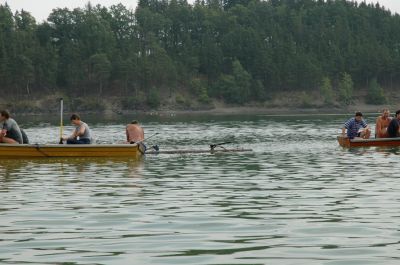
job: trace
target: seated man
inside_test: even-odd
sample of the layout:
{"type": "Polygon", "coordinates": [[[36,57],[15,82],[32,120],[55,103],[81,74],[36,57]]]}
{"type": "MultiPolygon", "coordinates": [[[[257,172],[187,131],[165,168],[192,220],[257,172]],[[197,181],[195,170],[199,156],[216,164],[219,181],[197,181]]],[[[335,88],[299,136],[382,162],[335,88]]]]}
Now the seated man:
{"type": "Polygon", "coordinates": [[[400,135],[399,129],[400,117],[400,110],[399,110],[397,111],[396,112],[395,117],[391,120],[389,124],[387,129],[388,137],[392,138],[399,137],[400,135]]]}
{"type": "Polygon", "coordinates": [[[143,154],[146,152],[147,148],[145,144],[143,143],[144,139],[144,132],[143,128],[139,125],[138,121],[135,120],[126,126],[126,132],[127,142],[131,144],[137,144],[140,152],[143,154]]]}
{"type": "Polygon", "coordinates": [[[14,119],[10,118],[10,115],[8,111],[4,110],[0,112],[0,120],[2,131],[1,129],[0,138],[0,143],[17,144],[21,144],[23,143],[23,139],[21,131],[17,123],[14,119]]]}
{"type": "Polygon", "coordinates": [[[126,126],[126,132],[127,142],[132,144],[135,143],[142,142],[144,139],[144,132],[143,128],[139,125],[138,121],[135,120],[126,126]]]}
{"type": "Polygon", "coordinates": [[[362,113],[360,112],[356,112],[354,117],[350,119],[346,122],[345,123],[342,129],[342,135],[344,136],[347,128],[347,137],[351,139],[358,138],[368,139],[370,136],[371,131],[369,127],[362,117],[362,113]]]}
{"type": "Polygon", "coordinates": [[[388,127],[391,120],[390,113],[391,112],[387,109],[383,109],[382,113],[383,114],[376,119],[376,123],[375,132],[376,138],[386,138],[388,137],[387,128],[388,127]]]}
{"type": "Polygon", "coordinates": [[[72,124],[76,127],[74,131],[71,136],[67,137],[63,137],[63,140],[67,140],[67,144],[90,144],[91,142],[91,132],[88,125],[84,122],[80,120],[80,118],[78,114],[73,114],[70,119],[72,124]]]}

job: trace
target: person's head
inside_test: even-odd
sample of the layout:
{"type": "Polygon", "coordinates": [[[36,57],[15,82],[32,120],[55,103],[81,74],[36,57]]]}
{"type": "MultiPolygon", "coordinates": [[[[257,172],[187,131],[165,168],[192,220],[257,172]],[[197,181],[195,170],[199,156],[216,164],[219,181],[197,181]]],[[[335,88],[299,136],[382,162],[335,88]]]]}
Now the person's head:
{"type": "Polygon", "coordinates": [[[395,114],[397,119],[400,119],[400,110],[397,110],[395,114]]]}
{"type": "Polygon", "coordinates": [[[2,121],[6,120],[10,118],[10,115],[8,111],[6,110],[2,110],[0,113],[0,121],[2,121]]]}
{"type": "Polygon", "coordinates": [[[79,125],[81,120],[79,115],[77,114],[72,114],[70,118],[72,124],[73,123],[75,125],[79,125]]]}
{"type": "Polygon", "coordinates": [[[382,117],[384,118],[388,118],[390,116],[390,112],[389,109],[386,108],[382,110],[382,117]]]}
{"type": "Polygon", "coordinates": [[[134,120],[130,122],[132,123],[131,124],[139,125],[138,124],[140,123],[136,120],[134,120]]]}
{"type": "Polygon", "coordinates": [[[361,112],[357,111],[355,114],[355,118],[357,121],[361,121],[362,119],[363,114],[361,112]]]}

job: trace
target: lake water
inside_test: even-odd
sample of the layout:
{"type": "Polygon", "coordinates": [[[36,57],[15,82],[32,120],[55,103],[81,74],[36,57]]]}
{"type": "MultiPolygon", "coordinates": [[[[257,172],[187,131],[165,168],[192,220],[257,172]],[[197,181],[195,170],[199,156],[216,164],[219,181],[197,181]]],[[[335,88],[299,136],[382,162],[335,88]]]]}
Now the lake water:
{"type": "MultiPolygon", "coordinates": [[[[0,160],[0,264],[240,264],[322,264],[333,265],[364,264],[399,264],[400,183],[400,148],[376,148],[344,149],[338,146],[335,137],[346,116],[300,116],[296,117],[256,115],[204,116],[188,116],[140,117],[148,136],[156,132],[161,133],[147,141],[149,145],[158,144],[161,150],[203,148],[212,143],[228,141],[235,142],[230,147],[252,148],[253,152],[232,154],[150,155],[138,161],[126,159],[56,159],[0,160]]],[[[98,142],[112,143],[124,140],[124,124],[130,117],[113,120],[88,119],[98,142]]],[[[21,120],[33,143],[56,143],[58,138],[56,122],[44,123],[42,117],[34,120],[21,120]]]]}

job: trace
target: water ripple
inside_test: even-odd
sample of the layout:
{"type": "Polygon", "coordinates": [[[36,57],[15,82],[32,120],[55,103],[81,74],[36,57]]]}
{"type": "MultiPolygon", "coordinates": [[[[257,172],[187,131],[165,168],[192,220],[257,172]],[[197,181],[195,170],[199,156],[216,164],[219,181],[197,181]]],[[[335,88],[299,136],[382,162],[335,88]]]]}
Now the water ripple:
{"type": "MultiPolygon", "coordinates": [[[[342,149],[336,144],[335,136],[346,117],[341,116],[291,117],[260,116],[170,117],[142,119],[147,135],[162,132],[148,144],[158,144],[162,150],[171,149],[206,148],[209,143],[232,141],[237,146],[252,148],[254,153],[222,154],[149,155],[138,161],[119,159],[56,159],[0,160],[0,264],[259,264],[323,264],[330,265],[365,264],[399,264],[399,233],[400,180],[394,172],[399,170],[398,158],[399,150],[395,148],[342,149]]],[[[98,142],[113,143],[124,140],[123,123],[93,123],[92,128],[98,142]]],[[[58,138],[58,128],[52,124],[32,122],[26,128],[32,142],[49,143],[58,138]]]]}

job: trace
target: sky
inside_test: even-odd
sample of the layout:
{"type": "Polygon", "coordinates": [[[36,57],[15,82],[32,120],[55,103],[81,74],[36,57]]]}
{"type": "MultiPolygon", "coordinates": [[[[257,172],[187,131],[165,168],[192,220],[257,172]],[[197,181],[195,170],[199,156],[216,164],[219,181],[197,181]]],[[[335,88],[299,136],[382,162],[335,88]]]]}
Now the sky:
{"type": "MultiPolygon", "coordinates": [[[[54,8],[62,8],[66,7],[72,9],[78,7],[83,7],[87,4],[88,0],[0,0],[0,3],[4,4],[6,1],[13,11],[24,9],[33,15],[39,23],[46,20],[48,16],[54,8]]],[[[134,9],[136,6],[137,0],[89,0],[94,5],[100,4],[108,7],[115,4],[121,3],[127,7],[134,9]]],[[[379,2],[383,6],[392,11],[392,13],[400,13],[400,0],[355,0],[359,2],[365,1],[369,3],[371,2],[374,3],[379,2]]],[[[189,2],[195,2],[190,0],[189,0],[189,2]]]]}

